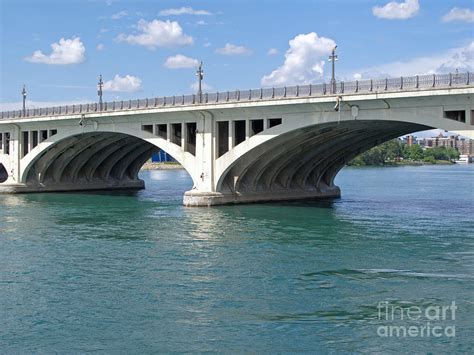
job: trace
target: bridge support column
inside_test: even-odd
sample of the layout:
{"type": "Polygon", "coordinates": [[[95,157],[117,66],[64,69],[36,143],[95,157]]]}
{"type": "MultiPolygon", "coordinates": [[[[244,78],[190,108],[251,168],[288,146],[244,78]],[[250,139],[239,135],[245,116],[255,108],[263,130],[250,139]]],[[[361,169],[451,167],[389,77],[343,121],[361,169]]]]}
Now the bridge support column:
{"type": "Polygon", "coordinates": [[[16,125],[11,125],[12,129],[10,133],[10,143],[9,141],[10,147],[9,146],[10,154],[10,170],[9,172],[10,178],[6,183],[20,184],[20,171],[21,149],[20,141],[21,139],[21,133],[20,128],[16,125]]]}
{"type": "Polygon", "coordinates": [[[189,193],[200,191],[214,192],[214,160],[216,139],[215,138],[215,124],[214,117],[209,112],[200,112],[201,116],[196,125],[196,158],[195,175],[194,179],[195,185],[189,193]]]}

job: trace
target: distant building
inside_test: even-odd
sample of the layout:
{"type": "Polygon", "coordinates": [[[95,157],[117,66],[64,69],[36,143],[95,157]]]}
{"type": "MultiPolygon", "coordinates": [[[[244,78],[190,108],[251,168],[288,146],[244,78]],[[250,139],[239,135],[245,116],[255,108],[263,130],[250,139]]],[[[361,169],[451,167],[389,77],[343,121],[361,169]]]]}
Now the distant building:
{"type": "Polygon", "coordinates": [[[413,144],[419,144],[422,148],[427,149],[439,147],[453,148],[458,150],[461,155],[474,156],[474,140],[459,137],[455,135],[445,136],[441,133],[437,137],[425,138],[417,138],[411,136],[406,136],[406,141],[407,145],[410,140],[413,144]],[[416,143],[412,142],[414,138],[416,139],[416,143]]]}
{"type": "Polygon", "coordinates": [[[461,156],[462,155],[466,155],[470,157],[474,157],[474,140],[461,138],[458,142],[458,144],[457,148],[461,156]]]}
{"type": "Polygon", "coordinates": [[[417,144],[416,139],[416,137],[412,135],[408,135],[404,137],[404,143],[408,145],[409,146],[413,146],[411,145],[417,144]]]}

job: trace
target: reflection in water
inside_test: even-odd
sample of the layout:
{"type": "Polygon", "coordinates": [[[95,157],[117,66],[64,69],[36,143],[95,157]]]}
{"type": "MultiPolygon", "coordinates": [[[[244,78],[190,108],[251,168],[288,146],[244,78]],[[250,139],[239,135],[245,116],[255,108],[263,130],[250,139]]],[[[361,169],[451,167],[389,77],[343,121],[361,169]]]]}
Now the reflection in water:
{"type": "Polygon", "coordinates": [[[345,169],[338,178],[343,198],[330,201],[239,205],[210,208],[185,208],[181,206],[182,194],[193,185],[185,171],[155,171],[142,173],[148,189],[132,193],[77,193],[0,196],[0,320],[0,349],[5,353],[28,352],[69,352],[246,351],[250,348],[257,352],[397,352],[401,339],[382,339],[376,335],[378,302],[388,300],[393,304],[422,306],[448,304],[455,299],[462,315],[456,321],[456,339],[403,339],[404,345],[416,352],[428,352],[435,347],[441,352],[472,352],[472,274],[474,263],[472,228],[473,188],[473,166],[413,167],[391,169],[345,169]]]}

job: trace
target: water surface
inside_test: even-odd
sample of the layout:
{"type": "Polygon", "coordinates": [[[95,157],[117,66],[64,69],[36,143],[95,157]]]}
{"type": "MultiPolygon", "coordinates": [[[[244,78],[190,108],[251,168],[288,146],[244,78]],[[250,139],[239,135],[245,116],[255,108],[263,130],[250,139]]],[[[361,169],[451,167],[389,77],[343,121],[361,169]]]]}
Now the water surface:
{"type": "Polygon", "coordinates": [[[148,189],[135,193],[2,195],[0,201],[0,353],[73,352],[139,353],[162,351],[246,351],[395,352],[405,349],[411,352],[474,352],[474,234],[474,165],[382,168],[345,168],[336,179],[343,193],[341,199],[332,201],[245,205],[210,208],[185,208],[181,206],[182,193],[192,186],[190,179],[184,171],[151,171],[142,173],[148,189]],[[377,335],[378,326],[389,324],[378,318],[377,304],[382,301],[403,306],[415,305],[423,308],[456,303],[456,337],[383,338],[377,335]]]}

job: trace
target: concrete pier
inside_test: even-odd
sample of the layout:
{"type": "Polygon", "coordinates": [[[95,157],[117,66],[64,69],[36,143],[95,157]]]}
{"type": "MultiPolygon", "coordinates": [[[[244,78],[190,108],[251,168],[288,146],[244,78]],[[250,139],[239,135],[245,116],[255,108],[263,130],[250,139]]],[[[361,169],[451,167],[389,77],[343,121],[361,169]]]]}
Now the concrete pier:
{"type": "Polygon", "coordinates": [[[321,191],[307,190],[289,190],[273,191],[257,193],[251,193],[243,194],[239,192],[234,194],[212,193],[188,191],[184,194],[183,202],[184,206],[191,207],[206,207],[230,204],[240,204],[264,202],[302,201],[303,200],[313,200],[333,198],[338,198],[342,195],[338,186],[334,186],[321,191]]]}

